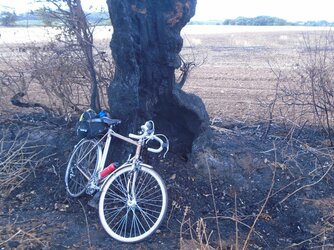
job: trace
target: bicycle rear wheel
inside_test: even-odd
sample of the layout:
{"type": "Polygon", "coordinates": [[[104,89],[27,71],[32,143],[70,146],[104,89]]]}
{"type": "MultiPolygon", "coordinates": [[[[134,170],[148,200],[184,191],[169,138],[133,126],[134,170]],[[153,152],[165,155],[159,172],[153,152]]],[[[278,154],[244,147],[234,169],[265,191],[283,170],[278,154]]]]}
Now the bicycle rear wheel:
{"type": "Polygon", "coordinates": [[[75,148],[72,154],[68,163],[65,175],[65,183],[67,192],[73,197],[77,197],[83,194],[86,189],[87,185],[99,163],[101,153],[101,149],[99,145],[96,145],[96,140],[88,140],[84,139],[75,148]]]}
{"type": "Polygon", "coordinates": [[[131,198],[131,190],[129,193],[128,183],[132,184],[134,172],[131,165],[125,167],[116,172],[105,184],[101,193],[99,205],[99,214],[102,225],[108,234],[115,239],[124,242],[131,243],[140,241],[151,235],[158,227],[162,221],[167,209],[167,192],[163,181],[157,173],[146,165],[142,164],[137,171],[138,174],[135,183],[135,194],[131,198]]]}

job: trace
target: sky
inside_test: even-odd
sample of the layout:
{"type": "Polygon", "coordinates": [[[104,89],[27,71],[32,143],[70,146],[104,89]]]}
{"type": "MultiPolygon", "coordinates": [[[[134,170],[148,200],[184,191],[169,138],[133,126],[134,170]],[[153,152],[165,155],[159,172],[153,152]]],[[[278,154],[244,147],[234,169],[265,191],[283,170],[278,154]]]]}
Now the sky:
{"type": "MultiPolygon", "coordinates": [[[[288,21],[303,21],[314,20],[312,21],[326,20],[330,22],[334,22],[334,0],[197,0],[196,15],[191,19],[195,21],[198,20],[202,21],[209,20],[217,20],[232,19],[240,16],[249,17],[254,17],[264,15],[282,18],[288,21]]],[[[0,0],[0,11],[4,10],[8,7],[6,10],[14,10],[18,13],[26,12],[31,9],[38,8],[38,7],[33,0],[0,0]]],[[[88,9],[93,3],[96,9],[106,8],[106,0],[82,0],[83,7],[88,9]]]]}

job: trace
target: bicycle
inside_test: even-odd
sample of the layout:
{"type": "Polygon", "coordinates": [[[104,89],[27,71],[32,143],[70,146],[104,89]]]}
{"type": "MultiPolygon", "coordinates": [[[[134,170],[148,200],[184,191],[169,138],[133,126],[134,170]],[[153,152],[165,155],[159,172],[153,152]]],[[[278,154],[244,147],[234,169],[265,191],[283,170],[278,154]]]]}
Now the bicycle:
{"type": "Polygon", "coordinates": [[[138,135],[129,133],[129,138],[115,132],[113,128],[122,121],[105,117],[102,118],[97,118],[107,125],[108,129],[104,136],[100,139],[83,139],[75,146],[68,163],[65,175],[65,181],[66,189],[70,196],[77,197],[86,193],[91,195],[97,192],[100,194],[98,207],[100,220],[105,230],[110,236],[119,241],[130,243],[141,241],[149,236],[158,228],[164,217],[167,209],[167,191],[163,180],[153,169],[153,167],[141,161],[141,152],[146,143],[153,140],[160,144],[160,148],[147,148],[148,152],[159,153],[166,149],[164,157],[169,149],[169,142],[166,136],[162,134],[154,134],[155,130],[153,121],[149,121],[141,126],[141,131],[138,135]],[[107,168],[104,168],[112,136],[118,138],[136,146],[136,151],[133,157],[130,155],[128,160],[114,171],[110,173],[106,174],[107,168]]]}

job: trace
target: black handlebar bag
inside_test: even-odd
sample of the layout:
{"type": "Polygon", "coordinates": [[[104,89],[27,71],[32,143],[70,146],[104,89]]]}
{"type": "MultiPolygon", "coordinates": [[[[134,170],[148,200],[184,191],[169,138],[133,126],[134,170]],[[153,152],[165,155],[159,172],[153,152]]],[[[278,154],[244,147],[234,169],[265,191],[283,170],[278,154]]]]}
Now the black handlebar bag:
{"type": "Polygon", "coordinates": [[[89,139],[101,137],[107,132],[107,127],[105,123],[100,119],[98,118],[94,118],[96,119],[91,119],[80,121],[78,122],[76,130],[77,134],[80,138],[87,138],[89,139]]]}

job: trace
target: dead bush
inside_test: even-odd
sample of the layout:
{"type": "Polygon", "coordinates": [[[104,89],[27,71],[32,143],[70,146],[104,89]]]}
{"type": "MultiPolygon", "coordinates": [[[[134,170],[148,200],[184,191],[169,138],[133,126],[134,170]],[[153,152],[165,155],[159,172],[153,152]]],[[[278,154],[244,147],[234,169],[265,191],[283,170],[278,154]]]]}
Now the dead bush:
{"type": "Polygon", "coordinates": [[[272,70],[277,77],[276,92],[274,98],[269,99],[265,102],[269,109],[269,120],[273,121],[273,113],[276,118],[282,118],[291,122],[297,126],[303,126],[307,123],[315,125],[319,125],[325,130],[333,147],[333,144],[334,106],[334,35],[332,31],[328,31],[320,33],[318,32],[304,34],[299,52],[299,59],[288,73],[278,69],[272,70]]]}
{"type": "Polygon", "coordinates": [[[7,101],[21,108],[42,108],[46,113],[60,116],[69,115],[74,112],[80,113],[89,107],[98,112],[103,107],[107,107],[107,87],[113,77],[113,65],[110,53],[99,50],[93,38],[96,24],[89,23],[81,6],[81,1],[66,1],[63,5],[55,0],[50,0],[51,7],[45,8],[40,15],[56,21],[60,24],[52,29],[52,35],[47,43],[33,43],[23,44],[19,43],[1,46],[0,69],[0,81],[1,91],[7,101]]]}
{"type": "MultiPolygon", "coordinates": [[[[11,58],[5,55],[0,57],[1,68],[0,69],[0,77],[1,93],[5,100],[1,105],[2,110],[8,110],[9,103],[13,101],[14,96],[21,94],[21,101],[27,105],[24,106],[34,108],[39,107],[46,107],[53,114],[57,116],[63,116],[75,113],[79,113],[86,109],[90,104],[90,90],[91,86],[89,73],[86,68],[83,58],[82,51],[74,45],[53,41],[41,47],[39,44],[32,44],[23,47],[28,48],[23,51],[11,50],[11,58]]],[[[101,98],[102,106],[107,107],[107,95],[106,90],[113,76],[113,65],[111,55],[104,52],[98,51],[95,55],[96,70],[99,83],[98,87],[101,94],[101,98]]],[[[9,52],[11,48],[7,48],[9,52]]]]}
{"type": "Polygon", "coordinates": [[[49,146],[42,145],[35,140],[32,139],[29,132],[23,129],[20,129],[16,131],[9,129],[2,129],[0,132],[0,187],[3,195],[7,195],[21,185],[32,172],[45,160],[51,156],[48,155],[43,156],[43,150],[49,146]]]}

